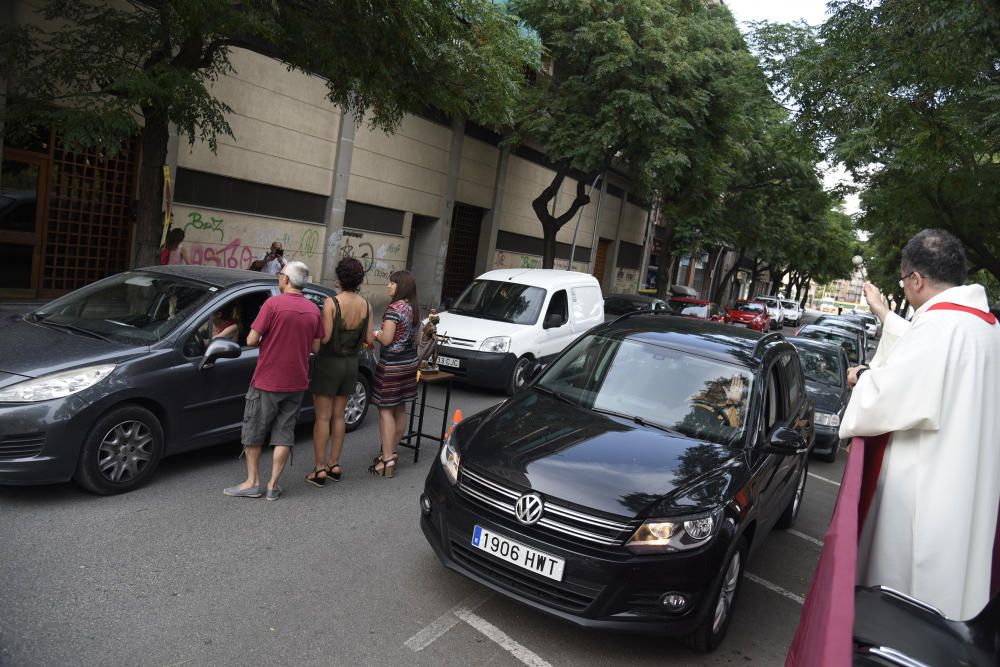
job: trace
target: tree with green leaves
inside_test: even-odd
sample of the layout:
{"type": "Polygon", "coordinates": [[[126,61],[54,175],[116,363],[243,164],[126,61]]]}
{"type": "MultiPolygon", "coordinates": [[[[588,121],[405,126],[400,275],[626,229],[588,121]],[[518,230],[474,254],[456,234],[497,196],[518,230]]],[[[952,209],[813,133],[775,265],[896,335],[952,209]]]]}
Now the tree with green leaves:
{"type": "Polygon", "coordinates": [[[586,188],[597,175],[614,168],[623,171],[641,195],[649,195],[657,188],[679,182],[690,168],[691,156],[688,150],[692,134],[711,142],[713,132],[727,132],[724,121],[713,127],[713,118],[723,118],[720,110],[738,103],[726,79],[754,64],[726,7],[695,0],[512,0],[511,7],[538,34],[551,62],[551,72],[541,71],[525,96],[515,126],[513,141],[533,141],[556,164],[553,179],[532,203],[542,227],[544,244],[543,267],[553,266],[557,231],[590,201],[586,188]],[[568,175],[579,176],[574,200],[564,211],[552,211],[552,203],[568,175]]]}
{"type": "Polygon", "coordinates": [[[761,25],[755,37],[773,84],[789,103],[798,107],[798,125],[824,143],[831,160],[842,162],[865,191],[860,226],[870,233],[871,246],[886,254],[871,263],[881,284],[893,291],[896,281],[880,262],[899,258],[889,245],[903,242],[922,227],[941,227],[954,233],[964,244],[972,266],[1000,278],[1000,69],[1000,4],[986,0],[841,0],[829,4],[832,14],[822,26],[761,25]]]}
{"type": "Polygon", "coordinates": [[[11,77],[6,105],[0,112],[7,134],[29,133],[40,127],[55,127],[68,146],[104,146],[109,151],[142,130],[138,207],[139,264],[152,263],[159,238],[163,173],[170,123],[191,142],[202,140],[214,148],[218,135],[233,135],[227,117],[230,109],[212,94],[211,83],[231,70],[229,55],[234,47],[254,50],[324,79],[332,103],[377,127],[390,132],[407,112],[433,108],[455,117],[466,117],[493,125],[511,124],[526,69],[538,63],[538,42],[524,34],[513,17],[490,0],[457,0],[446,3],[394,0],[349,3],[332,0],[93,0],[48,0],[41,11],[42,25],[0,26],[0,45],[11,77]]]}

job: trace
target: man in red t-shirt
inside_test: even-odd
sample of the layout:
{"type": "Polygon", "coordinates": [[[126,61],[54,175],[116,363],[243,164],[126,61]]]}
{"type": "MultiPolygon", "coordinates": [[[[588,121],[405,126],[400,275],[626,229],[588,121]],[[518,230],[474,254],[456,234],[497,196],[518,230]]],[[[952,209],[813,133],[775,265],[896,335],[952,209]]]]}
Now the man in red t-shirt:
{"type": "Polygon", "coordinates": [[[293,261],[287,263],[277,275],[281,294],[267,300],[252,324],[247,343],[253,347],[260,346],[259,357],[247,396],[241,440],[244,447],[248,472],[246,481],[223,491],[228,496],[258,498],[265,494],[260,485],[259,466],[262,446],[269,434],[273,451],[272,474],[266,489],[267,500],[277,500],[282,493],[278,481],[294,444],[294,427],[303,395],[309,384],[309,352],[318,352],[324,332],[321,314],[317,306],[303,296],[302,291],[309,277],[308,267],[303,262],[293,261]]]}

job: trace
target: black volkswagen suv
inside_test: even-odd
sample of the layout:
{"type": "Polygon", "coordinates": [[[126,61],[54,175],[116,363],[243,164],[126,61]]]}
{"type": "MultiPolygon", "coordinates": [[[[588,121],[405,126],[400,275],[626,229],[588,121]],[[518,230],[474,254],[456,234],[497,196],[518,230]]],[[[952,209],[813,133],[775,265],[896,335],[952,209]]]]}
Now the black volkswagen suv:
{"type": "Polygon", "coordinates": [[[523,603],[582,626],[679,635],[698,650],[714,650],[727,631],[746,560],[773,526],[790,527],[798,514],[807,476],[808,453],[814,436],[813,415],[796,350],[780,336],[647,312],[630,314],[585,333],[526,388],[503,403],[457,424],[429,472],[421,502],[423,532],[445,566],[523,603]]]}

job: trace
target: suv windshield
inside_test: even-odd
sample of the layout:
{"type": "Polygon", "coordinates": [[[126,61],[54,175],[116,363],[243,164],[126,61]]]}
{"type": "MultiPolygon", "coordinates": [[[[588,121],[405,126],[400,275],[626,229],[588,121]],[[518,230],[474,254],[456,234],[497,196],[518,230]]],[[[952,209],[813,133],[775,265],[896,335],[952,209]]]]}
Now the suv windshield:
{"type": "Polygon", "coordinates": [[[860,353],[857,338],[852,334],[842,329],[830,329],[815,327],[806,327],[798,332],[797,336],[833,343],[840,344],[845,347],[849,360],[856,363],[860,361],[860,353]]]}
{"type": "Polygon", "coordinates": [[[503,281],[476,280],[461,294],[449,312],[475,317],[518,324],[530,325],[536,323],[547,293],[541,288],[503,281]]]}
{"type": "Polygon", "coordinates": [[[753,376],[748,368],[700,357],[652,343],[613,339],[597,334],[584,336],[547,370],[536,386],[582,408],[621,416],[643,424],[678,432],[687,436],[726,445],[740,442],[745,431],[753,376]]]}
{"type": "Polygon", "coordinates": [[[840,388],[842,386],[839,357],[835,351],[820,350],[796,346],[801,361],[806,379],[812,381],[840,388]]]}
{"type": "Polygon", "coordinates": [[[798,306],[797,302],[789,300],[781,300],[781,304],[783,308],[793,310],[797,310],[798,306]]]}
{"type": "Polygon", "coordinates": [[[44,306],[39,310],[27,316],[30,320],[51,326],[73,330],[83,334],[128,344],[151,345],[163,339],[217,291],[216,287],[167,275],[138,272],[125,272],[100,281],[70,293],[44,306]]]}

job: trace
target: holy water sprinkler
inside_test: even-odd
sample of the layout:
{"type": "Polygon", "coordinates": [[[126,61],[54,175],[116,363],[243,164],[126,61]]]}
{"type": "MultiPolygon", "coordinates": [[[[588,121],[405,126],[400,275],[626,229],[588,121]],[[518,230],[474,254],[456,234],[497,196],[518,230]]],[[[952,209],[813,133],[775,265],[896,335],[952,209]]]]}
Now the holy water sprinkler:
{"type": "Polygon", "coordinates": [[[864,266],[864,258],[860,255],[855,255],[852,259],[853,264],[861,273],[863,279],[867,282],[867,278],[864,266]]]}

